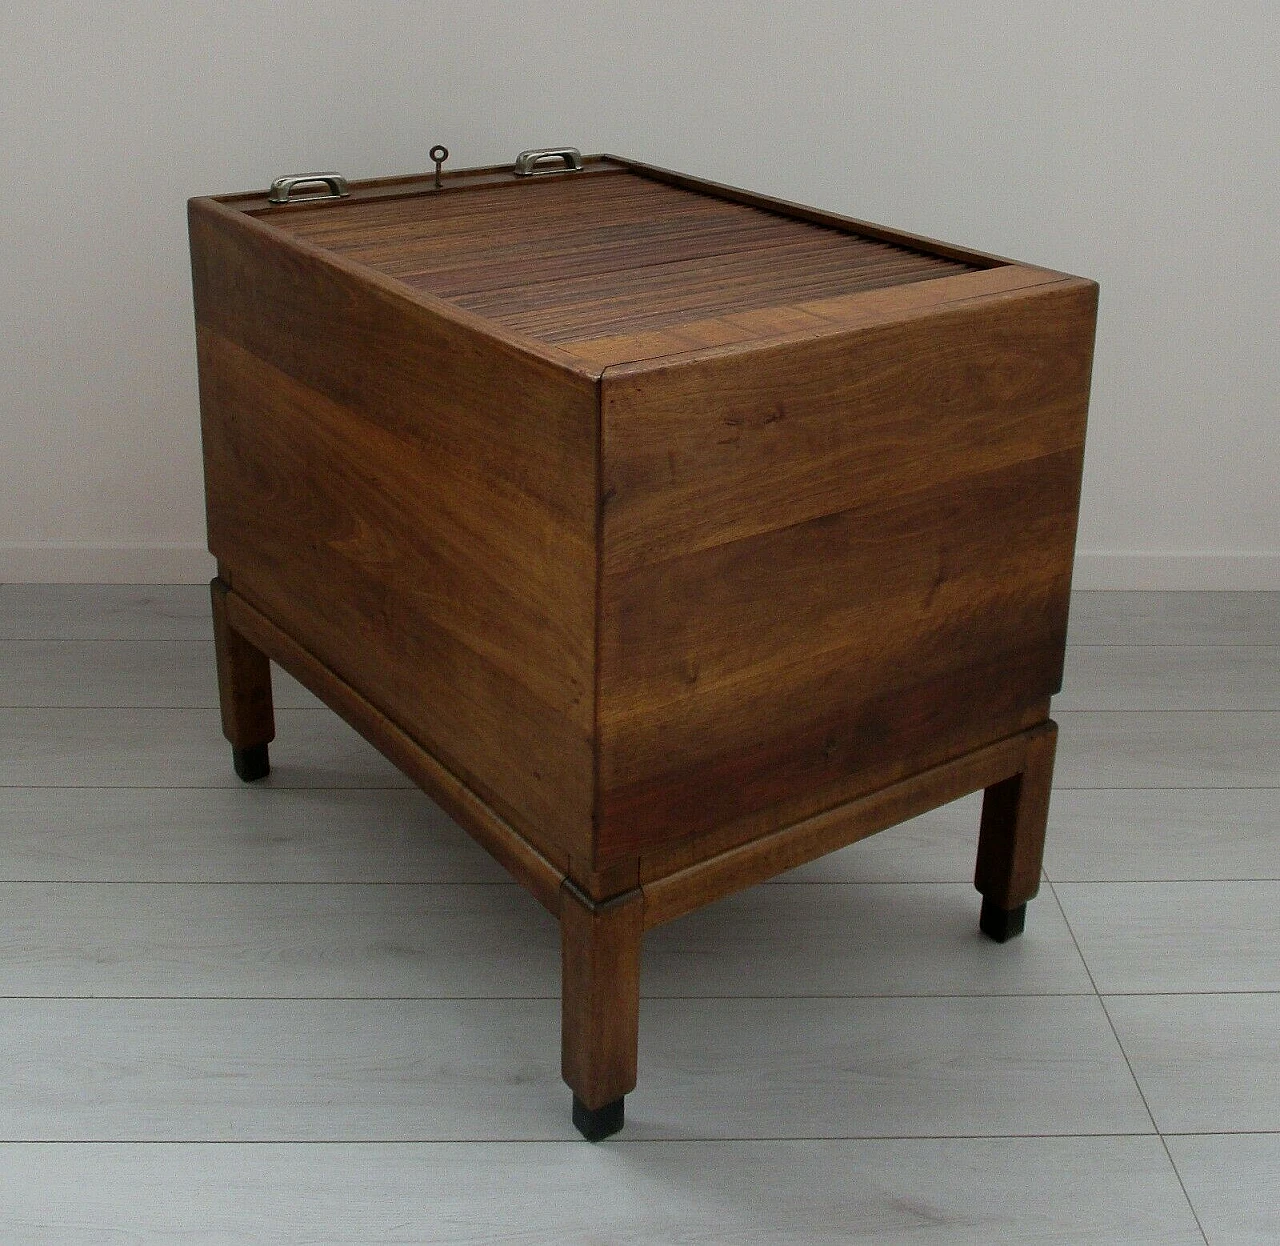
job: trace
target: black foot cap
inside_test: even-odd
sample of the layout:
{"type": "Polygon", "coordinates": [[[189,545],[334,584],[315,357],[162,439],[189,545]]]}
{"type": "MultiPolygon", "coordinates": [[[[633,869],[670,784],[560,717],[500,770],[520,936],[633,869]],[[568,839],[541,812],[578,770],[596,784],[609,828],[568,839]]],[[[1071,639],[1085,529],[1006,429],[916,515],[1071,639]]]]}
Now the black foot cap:
{"type": "Polygon", "coordinates": [[[575,1126],[588,1141],[598,1142],[620,1131],[624,1123],[624,1096],[598,1109],[593,1110],[586,1107],[575,1094],[573,1098],[572,1119],[575,1126]]]}
{"type": "Polygon", "coordinates": [[[1003,943],[1023,932],[1025,926],[1026,908],[1025,903],[1013,909],[1001,908],[989,899],[983,898],[980,917],[980,927],[983,933],[996,942],[1003,943]]]}
{"type": "Polygon", "coordinates": [[[235,773],[243,782],[252,782],[268,776],[270,769],[268,747],[267,743],[243,749],[232,748],[235,773]]]}

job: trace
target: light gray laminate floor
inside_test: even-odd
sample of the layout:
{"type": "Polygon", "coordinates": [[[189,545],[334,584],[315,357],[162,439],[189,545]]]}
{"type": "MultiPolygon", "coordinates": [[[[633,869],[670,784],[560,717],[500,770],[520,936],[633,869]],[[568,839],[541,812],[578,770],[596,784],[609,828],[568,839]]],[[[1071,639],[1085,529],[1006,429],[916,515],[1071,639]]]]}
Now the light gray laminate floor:
{"type": "Polygon", "coordinates": [[[239,786],[219,731],[205,589],[0,585],[0,1217],[0,1243],[699,1243],[1278,1242],[1280,1231],[1280,594],[1078,593],[1064,689],[1054,706],[1062,731],[1043,887],[1023,938],[999,947],[980,937],[971,878],[980,798],[969,798],[650,933],[645,943],[640,1080],[623,1134],[594,1148],[576,1137],[558,1070],[558,935],[552,920],[423,796],[303,689],[277,672],[278,738],[268,781],[239,786]]]}

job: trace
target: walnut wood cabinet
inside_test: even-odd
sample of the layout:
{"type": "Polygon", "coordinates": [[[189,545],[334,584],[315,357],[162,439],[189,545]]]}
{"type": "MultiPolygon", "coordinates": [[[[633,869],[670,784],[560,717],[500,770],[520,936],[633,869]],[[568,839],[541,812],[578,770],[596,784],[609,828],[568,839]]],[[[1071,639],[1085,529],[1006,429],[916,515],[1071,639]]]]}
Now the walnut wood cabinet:
{"type": "Polygon", "coordinates": [[[986,791],[976,856],[982,928],[998,941],[1017,933],[1038,883],[1055,741],[1048,703],[1061,681],[1095,323],[1095,283],[611,157],[592,157],[576,170],[522,177],[511,166],[353,184],[345,194],[273,204],[264,192],[192,200],[190,218],[210,547],[218,562],[213,609],[224,728],[242,779],[265,776],[273,724],[268,658],[289,670],[419,784],[560,919],[563,949],[563,1068],[580,1130],[594,1138],[618,1129],[636,1075],[641,941],[645,929],[979,788],[986,791]]]}

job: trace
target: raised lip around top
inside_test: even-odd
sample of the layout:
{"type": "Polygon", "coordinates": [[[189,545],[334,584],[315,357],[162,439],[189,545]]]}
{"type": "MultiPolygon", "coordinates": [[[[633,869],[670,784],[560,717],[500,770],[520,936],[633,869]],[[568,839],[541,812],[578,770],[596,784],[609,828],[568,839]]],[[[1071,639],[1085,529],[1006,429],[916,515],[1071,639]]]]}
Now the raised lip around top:
{"type": "Polygon", "coordinates": [[[441,173],[441,188],[436,188],[434,171],[347,182],[347,197],[276,204],[269,201],[267,190],[207,196],[218,203],[269,222],[297,212],[314,212],[363,203],[405,199],[442,193],[502,187],[525,191],[585,176],[629,174],[726,201],[734,202],[843,232],[893,243],[945,259],[956,260],[981,268],[1000,267],[1017,261],[917,234],[649,164],[626,157],[603,153],[583,156],[583,170],[535,179],[519,177],[511,165],[477,167],[441,173]]]}
{"type": "MultiPolygon", "coordinates": [[[[480,330],[526,356],[534,356],[596,383],[607,373],[660,366],[848,331],[919,314],[914,308],[887,308],[854,326],[832,325],[829,330],[788,332],[720,346],[693,347],[676,355],[639,357],[605,365],[587,361],[565,349],[468,310],[447,299],[406,284],[380,270],[319,246],[283,227],[283,214],[337,210],[343,205],[392,200],[437,193],[434,171],[349,182],[349,197],[281,205],[270,204],[266,190],[191,197],[188,211],[214,213],[228,220],[238,218],[250,229],[272,234],[299,251],[344,272],[357,274],[388,295],[450,320],[480,330]]],[[[630,174],[751,207],[970,264],[977,271],[938,277],[917,287],[962,281],[967,288],[954,291],[961,301],[1006,296],[1017,288],[1060,282],[1088,282],[1085,278],[1000,256],[965,248],[923,236],[700,178],[608,153],[583,157],[584,170],[561,175],[573,179],[630,174]],[[964,279],[985,276],[976,289],[964,279]]],[[[457,170],[441,175],[445,188],[454,191],[501,186],[529,190],[560,183],[562,177],[520,178],[509,164],[457,170]]]]}

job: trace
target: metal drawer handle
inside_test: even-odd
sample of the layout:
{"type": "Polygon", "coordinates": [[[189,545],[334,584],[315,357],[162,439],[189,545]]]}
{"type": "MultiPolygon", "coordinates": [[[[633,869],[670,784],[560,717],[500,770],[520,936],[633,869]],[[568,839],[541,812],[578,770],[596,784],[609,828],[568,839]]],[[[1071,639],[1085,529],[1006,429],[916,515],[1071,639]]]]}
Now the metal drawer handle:
{"type": "Polygon", "coordinates": [[[281,177],[272,182],[268,199],[270,203],[278,204],[306,202],[326,199],[347,197],[349,193],[346,178],[332,171],[306,174],[281,177]],[[328,187],[326,192],[292,197],[295,187],[321,183],[328,187]]]}
{"type": "Polygon", "coordinates": [[[534,149],[520,152],[515,161],[514,172],[516,176],[529,176],[570,171],[581,171],[583,167],[581,154],[578,149],[570,147],[562,148],[534,149]],[[542,161],[557,159],[564,161],[562,165],[545,167],[539,167],[542,161]]]}

